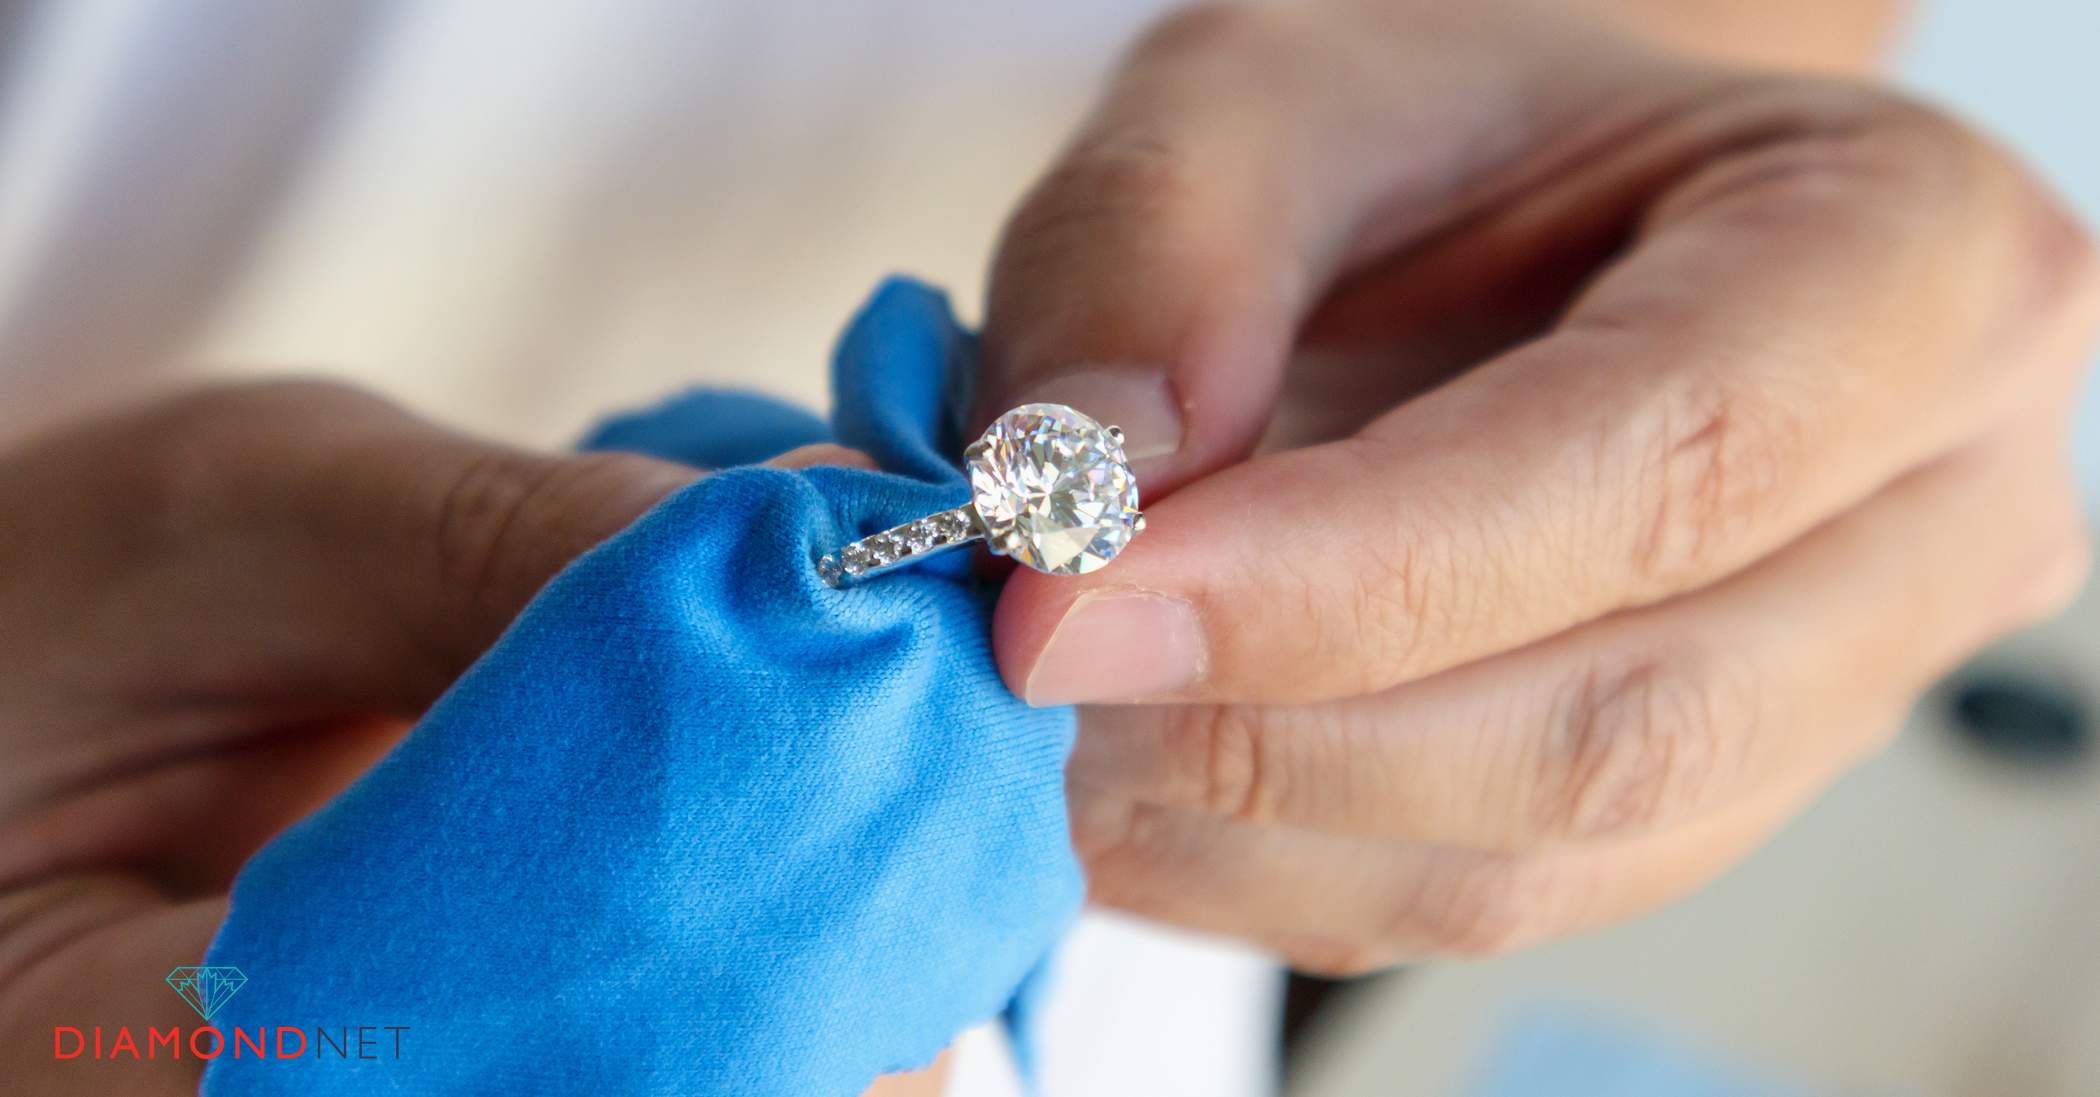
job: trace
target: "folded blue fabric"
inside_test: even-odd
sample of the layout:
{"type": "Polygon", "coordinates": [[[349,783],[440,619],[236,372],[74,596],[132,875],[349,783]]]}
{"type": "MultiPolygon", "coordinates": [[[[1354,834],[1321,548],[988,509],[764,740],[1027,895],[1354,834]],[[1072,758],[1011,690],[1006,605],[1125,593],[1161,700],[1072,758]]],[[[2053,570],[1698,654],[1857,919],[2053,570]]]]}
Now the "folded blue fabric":
{"type": "MultiPolygon", "coordinates": [[[[213,1020],[223,1031],[305,1027],[308,1053],[289,1060],[222,1053],[205,1072],[209,1095],[399,1093],[853,1095],[879,1073],[925,1065],[959,1031],[1005,1008],[1077,911],[1083,884],[1068,842],[1060,771],[1074,732],[1070,710],[1030,710],[1003,688],[988,648],[988,598],[957,553],[846,591],[822,586],[811,565],[822,550],[966,499],[948,409],[956,371],[973,369],[973,346],[936,291],[900,280],[882,287],[842,341],[835,364],[836,439],[873,454],[887,471],[742,469],[720,473],[678,494],[561,573],[387,758],[327,807],[271,842],[243,870],[206,963],[239,967],[249,980],[213,1020]],[[370,1060],[311,1038],[373,1025],[370,1060]]],[[[696,395],[612,425],[600,440],[714,464],[747,461],[812,438],[812,420],[744,395],[696,395]]]]}

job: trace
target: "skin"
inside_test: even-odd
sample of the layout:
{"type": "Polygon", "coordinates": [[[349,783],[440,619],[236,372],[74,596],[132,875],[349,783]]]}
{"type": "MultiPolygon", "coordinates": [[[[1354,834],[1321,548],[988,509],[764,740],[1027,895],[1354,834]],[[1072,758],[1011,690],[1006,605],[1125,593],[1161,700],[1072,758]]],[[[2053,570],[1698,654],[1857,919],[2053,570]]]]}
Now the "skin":
{"type": "MultiPolygon", "coordinates": [[[[1302,969],[1353,974],[1423,954],[1497,951],[1624,919],[1697,886],[1751,849],[1840,771],[1881,744],[1925,683],[1989,639],[2058,608],[2081,584],[2087,554],[2065,460],[2066,409],[2099,312],[2093,246],[2052,197],[1999,148],[1939,114],[1867,84],[1723,63],[1783,48],[1768,37],[1691,51],[1681,22],[1629,31],[1640,4],[1595,19],[1556,4],[1389,2],[1197,10],[1170,20],[1136,47],[1089,122],[1011,221],[994,266],[986,338],[992,366],[979,417],[1030,398],[1064,399],[1128,430],[1150,526],[1112,566],[1078,579],[1016,574],[997,607],[996,647],[1007,682],[1035,703],[1090,702],[1069,772],[1073,824],[1097,901],[1270,946],[1302,969]]],[[[1802,68],[1841,69],[1861,37],[1847,31],[1802,68]]]]}
{"type": "MultiPolygon", "coordinates": [[[[195,1094],[197,1060],[84,1064],[51,1058],[52,1026],[193,1026],[196,1017],[152,975],[201,956],[221,919],[234,872],[272,834],[321,804],[385,753],[432,700],[486,648],[553,572],[698,475],[693,469],[625,454],[541,455],[465,438],[352,388],[281,381],[201,391],[64,428],[0,458],[0,513],[29,517],[33,535],[0,539],[0,723],[8,765],[0,771],[0,1035],[12,1087],[43,1094],[106,1093],[120,1069],[126,1094],[195,1094]]],[[[852,451],[816,445],[770,462],[781,467],[867,463],[852,451]]],[[[940,1069],[882,1080],[871,1093],[891,1097],[939,1091],[940,1069]]]]}
{"type": "MultiPolygon", "coordinates": [[[[999,250],[988,314],[985,417],[1084,369],[1097,412],[1133,427],[1152,527],[1114,567],[1080,580],[1015,575],[995,620],[1001,669],[1031,699],[1132,700],[1129,674],[1184,655],[1193,672],[1130,703],[1089,707],[1069,774],[1075,832],[1098,901],[1266,943],[1308,969],[1355,972],[1426,952],[1496,950],[1625,917],[1682,892],[1734,860],[1891,727],[1921,683],[1978,644],[2063,602],[2086,559],[2063,461],[2066,398],[2098,312],[2092,248],[2052,199],[2000,151],[1955,124],[1876,89],[1730,63],[1842,71],[1871,52],[1882,8],[1812,3],[1575,5],[1390,3],[1203,10],[1173,18],[1135,49],[1094,117],[1016,216],[999,250]],[[1115,606],[1118,627],[1073,633],[1133,658],[1049,668],[1045,651],[1074,606],[1115,606]]],[[[53,1024],[181,1024],[187,1008],[144,973],[203,953],[235,869],[261,842],[363,772],[564,563],[697,474],[640,457],[537,455],[462,437],[352,389],[286,383],[213,389],[74,424],[0,455],[0,511],[29,533],[0,542],[0,1037],[18,1085],[38,1093],[104,1092],[107,1080],[42,1057],[53,1024]]],[[[127,1075],[127,1093],[194,1093],[193,1065],[160,1062],[127,1075]]],[[[885,1080],[886,1094],[938,1091],[925,1075],[885,1080]]],[[[779,463],[856,462],[844,451],[797,451],[779,463]]]]}

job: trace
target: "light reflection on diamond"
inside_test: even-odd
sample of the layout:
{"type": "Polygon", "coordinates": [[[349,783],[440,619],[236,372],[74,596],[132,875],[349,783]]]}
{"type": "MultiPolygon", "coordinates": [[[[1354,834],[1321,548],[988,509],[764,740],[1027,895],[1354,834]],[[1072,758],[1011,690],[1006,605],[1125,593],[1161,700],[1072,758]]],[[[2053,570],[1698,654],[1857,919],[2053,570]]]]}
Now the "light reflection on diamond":
{"type": "Polygon", "coordinates": [[[1137,487],[1119,441],[1100,423],[1072,408],[1054,404],[1028,404],[1011,410],[994,422],[970,455],[968,465],[974,503],[992,545],[1035,570],[1064,575],[1088,573],[1112,561],[1134,536],[1140,512],[1137,487]]]}

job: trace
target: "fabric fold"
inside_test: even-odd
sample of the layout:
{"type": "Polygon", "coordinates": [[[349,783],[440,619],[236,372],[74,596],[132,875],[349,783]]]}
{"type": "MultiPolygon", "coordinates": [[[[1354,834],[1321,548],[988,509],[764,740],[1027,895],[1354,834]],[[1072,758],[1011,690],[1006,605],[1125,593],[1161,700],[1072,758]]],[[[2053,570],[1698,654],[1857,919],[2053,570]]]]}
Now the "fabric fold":
{"type": "MultiPolygon", "coordinates": [[[[1084,888],[1067,836],[1061,769],[1074,732],[1071,711],[1028,709],[1002,686],[988,646],[989,599],[958,552],[847,591],[825,588],[811,567],[817,553],[966,499],[950,408],[975,351],[937,291],[898,279],[882,287],[839,343],[833,437],[875,455],[886,471],[730,469],[678,493],[559,574],[390,755],[338,798],[270,843],[242,870],[207,963],[239,966],[249,980],[213,1020],[220,1029],[404,1027],[398,1057],[216,1058],[205,1072],[205,1094],[518,1093],[852,1095],[882,1072],[923,1066],[958,1033],[1009,1005],[1075,914],[1084,888]]],[[[609,425],[593,442],[691,461],[751,460],[813,440],[810,419],[747,394],[696,393],[609,425]]]]}

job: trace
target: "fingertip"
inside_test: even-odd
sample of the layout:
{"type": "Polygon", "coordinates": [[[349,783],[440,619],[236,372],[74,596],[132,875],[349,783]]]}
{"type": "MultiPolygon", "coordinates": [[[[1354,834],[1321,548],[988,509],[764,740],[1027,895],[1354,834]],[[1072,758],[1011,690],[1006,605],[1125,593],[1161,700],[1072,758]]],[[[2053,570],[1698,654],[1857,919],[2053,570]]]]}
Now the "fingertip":
{"type": "Polygon", "coordinates": [[[1025,402],[1065,404],[1125,433],[1125,452],[1147,498],[1160,499],[1196,478],[1244,458],[1256,448],[1281,390],[1291,331],[1290,310],[1278,301],[1266,307],[1220,307],[1176,325],[1173,337],[1145,342],[1114,357],[1083,345],[1065,361],[1038,350],[1026,369],[1002,369],[994,361],[972,423],[979,426],[1025,402]]]}
{"type": "Polygon", "coordinates": [[[1081,411],[1102,424],[1118,428],[1124,433],[1124,453],[1141,479],[1148,470],[1163,471],[1161,459],[1172,456],[1182,448],[1186,419],[1177,390],[1163,367],[1136,365],[1083,367],[1028,386],[1013,403],[1059,403],[1081,411]]]}
{"type": "Polygon", "coordinates": [[[1014,693],[1033,706],[1166,700],[1181,696],[1200,685],[1209,669],[1209,643],[1195,599],[1171,582],[1175,569],[1156,552],[1145,553],[1151,563],[1133,568],[1128,555],[1145,551],[1137,544],[1098,573],[1074,578],[1018,569],[1002,592],[993,620],[994,648],[1002,678],[1014,693]]]}
{"type": "Polygon", "coordinates": [[[1001,591],[994,610],[992,625],[993,652],[1002,679],[1014,695],[1027,701],[1027,686],[1038,658],[1078,592],[1071,588],[1071,583],[1022,568],[1015,568],[1001,591]]]}
{"type": "Polygon", "coordinates": [[[879,467],[874,459],[865,453],[851,448],[830,443],[815,443],[796,448],[766,461],[765,466],[786,469],[800,469],[821,466],[839,466],[873,471],[879,467]]]}

